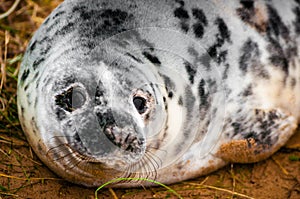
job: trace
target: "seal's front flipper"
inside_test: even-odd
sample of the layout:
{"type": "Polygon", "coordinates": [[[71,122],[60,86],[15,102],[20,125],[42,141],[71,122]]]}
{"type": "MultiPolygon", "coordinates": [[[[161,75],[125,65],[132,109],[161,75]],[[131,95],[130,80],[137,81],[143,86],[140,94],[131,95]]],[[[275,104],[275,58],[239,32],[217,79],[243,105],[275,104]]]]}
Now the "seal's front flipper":
{"type": "Polygon", "coordinates": [[[259,161],[268,157],[285,144],[294,132],[297,127],[297,122],[294,117],[286,114],[282,111],[278,109],[262,110],[264,109],[252,109],[247,114],[243,111],[245,115],[240,117],[235,116],[236,120],[231,123],[231,125],[226,127],[223,135],[232,136],[229,142],[221,145],[217,153],[217,156],[228,162],[247,163],[259,161]]]}

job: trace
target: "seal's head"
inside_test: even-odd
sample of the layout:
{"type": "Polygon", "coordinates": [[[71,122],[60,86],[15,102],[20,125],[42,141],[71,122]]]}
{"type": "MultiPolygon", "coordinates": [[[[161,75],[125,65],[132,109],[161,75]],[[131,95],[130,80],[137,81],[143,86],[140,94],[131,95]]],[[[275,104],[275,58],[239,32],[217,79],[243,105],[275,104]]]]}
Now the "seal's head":
{"type": "MultiPolygon", "coordinates": [[[[31,144],[40,158],[51,168],[66,179],[81,184],[92,186],[98,185],[117,177],[131,176],[146,177],[155,177],[160,170],[178,160],[190,146],[198,132],[199,113],[194,91],[191,87],[190,80],[181,76],[180,72],[188,64],[186,60],[172,52],[168,45],[164,47],[155,46],[146,40],[138,39],[143,36],[152,42],[155,38],[147,38],[147,33],[152,31],[157,35],[170,35],[170,31],[150,28],[127,31],[104,40],[93,48],[86,48],[85,43],[76,41],[62,49],[57,48],[66,40],[61,40],[51,47],[52,50],[39,66],[39,70],[31,73],[24,81],[20,81],[18,99],[21,122],[31,144]],[[25,118],[34,118],[34,125],[25,118]],[[34,98],[34,103],[29,105],[30,98],[34,98]],[[28,97],[30,88],[32,96],[28,97]],[[27,83],[30,87],[25,89],[27,83]],[[27,106],[26,110],[21,108],[27,106]]],[[[26,68],[35,56],[28,51],[23,62],[20,80],[26,72],[26,68]]]]}
{"type": "Polygon", "coordinates": [[[98,186],[114,178],[128,176],[155,178],[157,176],[163,176],[161,170],[166,171],[169,165],[176,167],[173,163],[181,158],[185,161],[195,154],[184,154],[189,149],[192,143],[204,140],[197,151],[197,156],[203,156],[209,152],[216,142],[219,125],[215,125],[221,117],[215,117],[221,109],[216,109],[219,97],[214,69],[208,60],[207,51],[198,47],[196,42],[180,32],[157,27],[137,28],[132,15],[118,9],[114,11],[104,9],[99,5],[85,1],[75,4],[71,1],[65,1],[48,17],[33,37],[28,47],[21,66],[18,85],[18,106],[20,121],[30,144],[41,160],[55,172],[69,181],[90,186],[98,186]],[[105,20],[108,16],[114,22],[120,22],[117,27],[110,27],[105,20]],[[206,82],[216,86],[214,92],[208,93],[206,82]],[[196,67],[199,63],[208,66],[204,67],[196,67]],[[74,5],[85,5],[88,7],[79,7],[74,5]],[[102,17],[103,21],[97,18],[98,14],[102,17]],[[209,124],[213,129],[209,131],[209,124]]]}
{"type": "MultiPolygon", "coordinates": [[[[201,105],[202,101],[196,99],[196,94],[205,92],[205,85],[200,83],[200,87],[193,87],[193,67],[188,58],[176,55],[182,51],[181,45],[174,46],[174,41],[190,42],[182,39],[182,35],[165,29],[149,28],[126,31],[100,41],[95,38],[93,47],[87,47],[86,40],[80,35],[75,35],[72,40],[61,38],[48,47],[48,55],[35,55],[36,51],[30,52],[31,47],[42,34],[43,26],[33,39],[23,60],[18,90],[18,99],[20,120],[29,142],[39,157],[54,171],[70,181],[90,186],[97,186],[114,178],[127,176],[150,177],[155,178],[159,171],[181,158],[195,140],[196,135],[201,139],[208,134],[200,134],[199,127],[199,120],[209,121],[212,115],[207,114],[209,106],[201,105]],[[154,43],[157,39],[152,35],[157,35],[161,38],[175,37],[161,43],[154,43]],[[29,69],[38,59],[42,59],[36,70],[29,69]],[[190,76],[181,75],[186,70],[190,71],[190,76]],[[199,112],[199,107],[204,110],[199,112]],[[33,122],[27,119],[32,118],[33,122]]],[[[208,152],[213,145],[205,144],[203,152],[199,150],[200,156],[208,152]]],[[[203,133],[208,128],[206,124],[203,133]]],[[[216,136],[209,139],[217,139],[216,136]]],[[[205,94],[205,99],[209,99],[205,94]]]]}
{"type": "MultiPolygon", "coordinates": [[[[106,55],[101,55],[101,60],[95,60],[93,56],[77,58],[72,59],[62,56],[49,66],[41,77],[42,84],[38,85],[38,91],[44,94],[37,96],[37,105],[36,112],[40,135],[39,143],[44,143],[47,147],[45,156],[53,160],[52,165],[62,167],[65,173],[77,172],[77,175],[86,172],[94,178],[95,173],[108,168],[127,175],[145,170],[149,172],[158,168],[151,168],[158,160],[148,152],[153,149],[151,139],[159,134],[165,124],[167,114],[165,108],[162,92],[166,90],[152,79],[155,75],[141,63],[134,62],[130,56],[123,56],[121,60],[117,58],[110,62],[106,60],[106,55]]],[[[98,178],[106,182],[109,178],[103,180],[103,176],[109,176],[107,172],[98,178]]],[[[90,54],[99,56],[99,48],[90,54]]]]}

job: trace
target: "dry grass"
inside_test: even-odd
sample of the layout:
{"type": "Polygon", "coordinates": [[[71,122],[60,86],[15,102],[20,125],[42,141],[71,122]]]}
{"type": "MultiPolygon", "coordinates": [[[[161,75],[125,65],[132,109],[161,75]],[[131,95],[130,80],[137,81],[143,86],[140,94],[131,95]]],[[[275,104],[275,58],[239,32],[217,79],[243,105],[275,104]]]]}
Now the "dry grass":
{"type": "MultiPolygon", "coordinates": [[[[28,183],[19,183],[17,186],[10,183],[15,180],[20,180],[25,182],[29,180],[35,182],[42,180],[38,178],[32,178],[31,175],[37,165],[41,165],[41,163],[34,160],[32,153],[25,153],[24,149],[30,150],[27,143],[20,126],[18,118],[16,101],[17,93],[16,95],[18,73],[22,56],[30,39],[34,32],[48,14],[60,1],[36,1],[26,0],[20,2],[14,11],[11,12],[8,16],[0,20],[0,64],[1,68],[0,79],[0,160],[0,184],[0,195],[17,197],[17,192],[22,188],[28,186],[28,183]],[[48,5],[42,8],[38,5],[42,3],[48,5]]],[[[13,5],[14,1],[0,0],[0,14],[4,13],[10,9],[13,5]]]]}
{"type": "MultiPolygon", "coordinates": [[[[24,136],[19,123],[17,114],[16,97],[17,77],[22,56],[30,39],[34,32],[44,19],[50,12],[62,0],[23,0],[9,16],[0,21],[0,63],[1,67],[0,80],[0,198],[93,198],[95,189],[90,189],[74,185],[61,180],[46,168],[33,153],[24,136]]],[[[170,186],[184,198],[267,198],[277,196],[280,198],[300,198],[300,159],[299,141],[294,147],[283,150],[271,159],[257,164],[241,165],[232,165],[225,168],[208,176],[170,186]]],[[[163,188],[146,188],[148,189],[107,190],[101,191],[97,197],[101,198],[171,198],[175,197],[163,188]]],[[[0,14],[8,10],[13,4],[14,0],[0,0],[0,14]]]]}

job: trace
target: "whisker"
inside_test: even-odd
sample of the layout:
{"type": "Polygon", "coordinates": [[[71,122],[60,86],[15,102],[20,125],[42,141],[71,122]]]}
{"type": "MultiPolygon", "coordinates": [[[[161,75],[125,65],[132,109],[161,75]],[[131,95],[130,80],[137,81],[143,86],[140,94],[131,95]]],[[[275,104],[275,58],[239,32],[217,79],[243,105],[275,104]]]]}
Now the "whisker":
{"type": "MultiPolygon", "coordinates": [[[[162,159],[156,155],[156,154],[149,150],[150,151],[147,151],[148,154],[152,154],[150,155],[156,158],[154,159],[158,159],[160,163],[161,164],[157,163],[158,167],[160,167],[163,163],[162,159]]],[[[161,151],[163,151],[162,149],[161,151]]]]}

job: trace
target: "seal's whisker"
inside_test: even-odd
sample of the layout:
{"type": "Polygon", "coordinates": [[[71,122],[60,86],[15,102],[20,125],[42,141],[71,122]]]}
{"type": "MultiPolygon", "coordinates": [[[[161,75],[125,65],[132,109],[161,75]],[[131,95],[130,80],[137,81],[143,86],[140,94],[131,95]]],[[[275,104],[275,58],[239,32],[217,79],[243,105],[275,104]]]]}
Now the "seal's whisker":
{"type": "Polygon", "coordinates": [[[56,161],[60,161],[62,165],[64,165],[66,170],[72,170],[80,164],[83,164],[87,162],[89,158],[85,156],[83,156],[73,150],[69,147],[69,144],[64,144],[59,147],[56,147],[54,152],[53,150],[53,154],[54,153],[57,155],[59,155],[59,157],[55,157],[56,161]],[[63,147],[63,150],[59,148],[63,147]]]}
{"type": "Polygon", "coordinates": [[[149,162],[147,165],[148,165],[148,168],[145,169],[149,171],[149,175],[153,176],[154,173],[154,179],[156,179],[157,173],[157,169],[159,168],[159,164],[158,163],[153,157],[151,154],[146,154],[146,156],[149,162]]]}
{"type": "MultiPolygon", "coordinates": [[[[148,150],[147,149],[146,154],[151,154],[151,156],[156,157],[152,159],[156,159],[155,160],[157,159],[159,162],[160,163],[157,162],[158,167],[161,167],[159,166],[163,164],[163,160],[158,156],[157,157],[156,153],[150,150],[148,150]]],[[[159,151],[164,151],[165,153],[165,150],[156,150],[159,151]]]]}
{"type": "Polygon", "coordinates": [[[67,143],[62,143],[58,144],[55,146],[50,147],[47,153],[52,151],[53,150],[58,150],[59,153],[59,148],[61,148],[65,150],[67,150],[66,146],[70,147],[70,144],[76,144],[76,142],[67,142],[69,143],[65,142],[67,143]]]}
{"type": "Polygon", "coordinates": [[[159,168],[159,164],[158,163],[152,155],[146,153],[142,159],[138,162],[137,163],[130,166],[128,172],[140,177],[151,178],[149,177],[156,179],[157,173],[157,169],[159,168]],[[138,171],[138,172],[135,171],[139,170],[138,171]]]}
{"type": "Polygon", "coordinates": [[[74,170],[72,169],[76,167],[80,164],[84,162],[82,162],[83,160],[82,159],[78,159],[73,156],[71,156],[70,160],[69,158],[70,162],[67,162],[69,163],[64,166],[67,166],[68,169],[66,170],[74,170]]]}
{"type": "Polygon", "coordinates": [[[146,161],[145,167],[148,167],[144,169],[146,169],[146,171],[149,170],[149,171],[156,170],[159,168],[159,164],[157,162],[153,157],[152,155],[148,153],[149,154],[145,154],[145,163],[146,161]]]}
{"type": "Polygon", "coordinates": [[[66,170],[72,170],[72,168],[76,167],[81,161],[85,159],[85,156],[78,155],[74,154],[74,151],[71,146],[72,144],[76,144],[76,142],[74,142],[62,143],[61,140],[57,139],[60,137],[67,137],[65,136],[56,136],[51,139],[55,139],[56,144],[52,144],[54,143],[50,144],[54,146],[50,147],[46,154],[48,156],[52,156],[53,160],[58,161],[60,161],[66,168],[66,170]]]}

